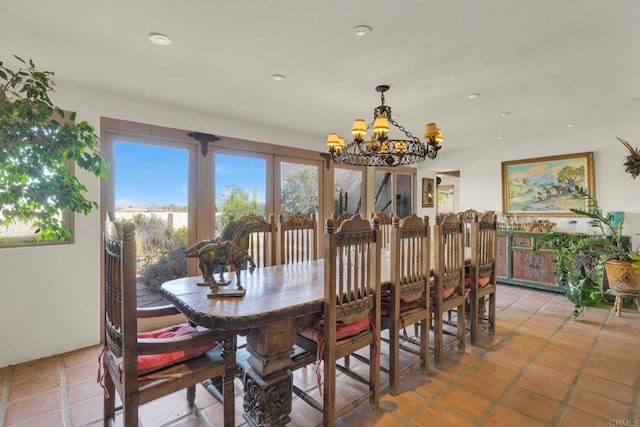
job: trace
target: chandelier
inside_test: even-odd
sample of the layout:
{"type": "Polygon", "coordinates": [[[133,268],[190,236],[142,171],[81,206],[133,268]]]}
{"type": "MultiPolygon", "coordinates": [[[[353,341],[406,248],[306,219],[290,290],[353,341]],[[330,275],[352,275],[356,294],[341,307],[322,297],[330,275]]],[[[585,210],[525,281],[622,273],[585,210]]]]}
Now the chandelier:
{"type": "Polygon", "coordinates": [[[389,85],[378,85],[375,90],[381,95],[381,105],[374,109],[374,121],[368,124],[361,117],[355,120],[351,132],[354,140],[345,145],[344,139],[335,133],[330,133],[327,138],[327,143],[329,150],[329,155],[334,162],[360,166],[393,166],[406,165],[421,162],[427,157],[435,160],[443,138],[441,132],[433,122],[426,125],[424,136],[426,141],[422,142],[394,120],[391,113],[391,107],[385,104],[384,93],[389,89],[389,85]],[[389,123],[404,133],[405,139],[391,138],[388,134],[390,129],[389,123]],[[371,138],[365,141],[365,136],[370,128],[372,132],[371,138]]]}

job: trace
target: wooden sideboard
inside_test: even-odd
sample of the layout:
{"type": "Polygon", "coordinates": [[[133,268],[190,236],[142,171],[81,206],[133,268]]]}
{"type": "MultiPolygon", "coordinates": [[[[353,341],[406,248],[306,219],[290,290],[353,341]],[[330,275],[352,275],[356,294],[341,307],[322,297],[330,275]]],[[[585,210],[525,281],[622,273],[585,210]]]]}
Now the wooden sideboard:
{"type": "Polygon", "coordinates": [[[497,282],[550,290],[564,293],[564,288],[559,286],[554,275],[553,262],[555,256],[552,250],[544,248],[534,251],[537,240],[545,236],[545,233],[535,233],[520,231],[499,230],[497,234],[497,263],[496,278],[497,282]]]}
{"type": "MultiPolygon", "coordinates": [[[[497,235],[496,279],[498,282],[535,288],[550,290],[564,293],[564,288],[558,285],[554,273],[553,262],[555,258],[554,251],[541,244],[538,251],[534,251],[536,242],[547,235],[546,233],[537,233],[517,231],[498,230],[497,235]]],[[[622,236],[623,242],[627,247],[631,247],[631,236],[622,236]]],[[[608,281],[605,273],[603,288],[608,290],[608,281]]]]}

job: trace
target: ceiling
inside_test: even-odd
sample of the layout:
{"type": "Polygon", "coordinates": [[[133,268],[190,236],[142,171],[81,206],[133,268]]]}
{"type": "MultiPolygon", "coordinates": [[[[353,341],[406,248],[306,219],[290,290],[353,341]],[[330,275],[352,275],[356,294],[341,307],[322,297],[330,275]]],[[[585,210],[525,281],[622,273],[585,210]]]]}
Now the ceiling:
{"type": "Polygon", "coordinates": [[[448,150],[488,145],[515,143],[579,131],[584,133],[604,124],[613,128],[637,123],[640,106],[640,2],[636,0],[540,0],[534,1],[492,0],[311,1],[297,0],[134,0],[63,0],[3,0],[0,9],[0,60],[11,65],[13,54],[32,59],[39,69],[53,71],[57,82],[85,86],[185,108],[306,133],[322,141],[329,131],[348,135],[354,117],[370,119],[380,99],[374,88],[381,83],[392,86],[385,96],[399,124],[420,138],[426,122],[435,121],[442,130],[448,150]],[[150,32],[164,33],[173,40],[169,46],[157,46],[148,41],[150,32]],[[356,36],[354,26],[369,25],[373,30],[368,36],[356,36]],[[269,78],[275,73],[287,76],[280,83],[269,78]],[[481,95],[473,100],[466,97],[473,92],[481,95]]]}

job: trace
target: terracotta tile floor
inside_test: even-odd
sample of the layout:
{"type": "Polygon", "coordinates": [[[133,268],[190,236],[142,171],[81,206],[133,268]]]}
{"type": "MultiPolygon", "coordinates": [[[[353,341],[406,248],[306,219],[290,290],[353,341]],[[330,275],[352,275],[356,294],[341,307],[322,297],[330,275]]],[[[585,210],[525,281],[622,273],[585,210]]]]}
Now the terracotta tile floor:
{"type": "MultiPolygon", "coordinates": [[[[572,306],[562,294],[501,285],[498,294],[498,314],[497,331],[494,337],[483,336],[481,346],[467,348],[466,353],[447,353],[445,366],[438,370],[431,366],[428,376],[416,373],[403,378],[401,394],[396,397],[383,393],[379,410],[371,411],[365,404],[338,420],[339,426],[427,426],[640,426],[640,320],[638,312],[626,309],[621,317],[615,316],[610,308],[587,308],[581,320],[575,321],[570,317],[572,306]]],[[[0,369],[0,423],[5,426],[97,426],[102,424],[102,390],[96,383],[97,359],[100,348],[96,346],[49,358],[0,369]]],[[[140,407],[143,426],[220,426],[219,403],[198,386],[195,411],[188,410],[183,391],[140,407]]],[[[299,399],[294,397],[290,426],[311,426],[321,424],[321,415],[299,399]]],[[[310,367],[296,372],[293,381],[317,396],[314,369],[310,367]]],[[[242,416],[242,385],[236,380],[236,423],[246,425],[242,416]]],[[[339,393],[348,393],[346,379],[338,381],[339,393]]]]}

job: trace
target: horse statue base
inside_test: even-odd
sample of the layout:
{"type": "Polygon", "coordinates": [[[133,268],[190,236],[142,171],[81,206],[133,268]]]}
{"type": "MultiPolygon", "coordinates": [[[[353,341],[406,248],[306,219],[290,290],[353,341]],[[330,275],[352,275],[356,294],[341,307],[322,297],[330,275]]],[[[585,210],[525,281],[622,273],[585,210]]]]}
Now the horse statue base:
{"type": "Polygon", "coordinates": [[[244,288],[240,289],[233,289],[227,288],[223,289],[217,288],[212,288],[210,292],[207,293],[207,297],[210,298],[233,297],[241,297],[245,295],[246,291],[244,288]]]}

